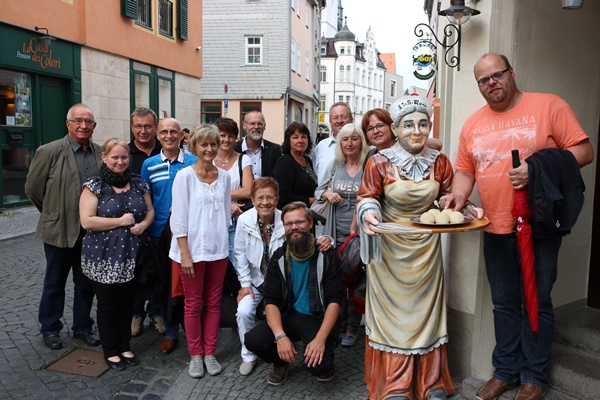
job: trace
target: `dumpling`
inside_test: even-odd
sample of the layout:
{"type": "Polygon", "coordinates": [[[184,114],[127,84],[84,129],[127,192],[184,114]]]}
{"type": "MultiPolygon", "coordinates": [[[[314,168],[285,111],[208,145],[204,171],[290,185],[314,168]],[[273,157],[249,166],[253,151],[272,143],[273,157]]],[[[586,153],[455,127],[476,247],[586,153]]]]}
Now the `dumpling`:
{"type": "Polygon", "coordinates": [[[458,211],[455,211],[450,214],[450,223],[460,223],[464,222],[464,215],[458,211]]]}
{"type": "Polygon", "coordinates": [[[444,212],[441,212],[435,216],[435,223],[438,224],[447,224],[450,222],[450,218],[448,214],[444,212]]]}
{"type": "Polygon", "coordinates": [[[420,217],[420,222],[425,223],[435,223],[435,218],[434,214],[428,211],[428,212],[423,213],[420,217]]]}

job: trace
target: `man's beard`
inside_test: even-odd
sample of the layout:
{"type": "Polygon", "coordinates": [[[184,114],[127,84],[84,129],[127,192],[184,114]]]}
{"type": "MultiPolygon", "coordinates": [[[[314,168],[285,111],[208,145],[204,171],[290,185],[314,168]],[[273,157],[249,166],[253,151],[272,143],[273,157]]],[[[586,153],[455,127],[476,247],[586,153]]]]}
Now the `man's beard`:
{"type": "Polygon", "coordinates": [[[251,132],[249,132],[247,133],[251,140],[257,140],[255,141],[262,140],[263,134],[261,133],[255,134],[251,132]]]}
{"type": "Polygon", "coordinates": [[[286,235],[286,240],[289,250],[293,254],[302,254],[307,250],[311,236],[310,232],[297,231],[286,235]],[[298,232],[301,235],[293,235],[298,232]]]}

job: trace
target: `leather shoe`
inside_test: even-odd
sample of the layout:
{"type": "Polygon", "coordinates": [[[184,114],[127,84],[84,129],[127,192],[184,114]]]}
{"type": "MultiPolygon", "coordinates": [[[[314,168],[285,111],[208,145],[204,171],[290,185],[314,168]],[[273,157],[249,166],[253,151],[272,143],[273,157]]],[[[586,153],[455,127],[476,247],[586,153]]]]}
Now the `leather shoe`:
{"type": "Polygon", "coordinates": [[[139,365],[139,361],[138,357],[134,355],[133,357],[126,357],[123,355],[120,356],[120,357],[122,361],[124,361],[127,365],[134,366],[139,365]]]}
{"type": "Polygon", "coordinates": [[[171,353],[175,348],[178,342],[178,339],[164,339],[160,346],[160,350],[163,354],[167,355],[171,353]]]}
{"type": "Polygon", "coordinates": [[[476,394],[476,398],[479,400],[494,400],[498,398],[501,394],[510,389],[517,386],[516,382],[512,384],[507,383],[493,377],[484,384],[484,385],[480,387],[476,394]]]}
{"type": "Polygon", "coordinates": [[[74,336],[75,338],[79,339],[89,346],[93,346],[94,347],[100,345],[100,341],[96,335],[95,335],[90,331],[91,332],[79,333],[75,333],[74,336]]]}
{"type": "Polygon", "coordinates": [[[112,369],[119,371],[125,370],[126,367],[121,358],[118,362],[112,361],[111,361],[107,358],[105,358],[105,360],[108,366],[112,369]]]}
{"type": "Polygon", "coordinates": [[[522,384],[514,400],[541,400],[546,393],[546,389],[540,387],[532,384],[522,384]]]}
{"type": "Polygon", "coordinates": [[[59,334],[51,334],[43,336],[44,344],[49,348],[52,350],[58,350],[62,348],[63,344],[59,334]]]}

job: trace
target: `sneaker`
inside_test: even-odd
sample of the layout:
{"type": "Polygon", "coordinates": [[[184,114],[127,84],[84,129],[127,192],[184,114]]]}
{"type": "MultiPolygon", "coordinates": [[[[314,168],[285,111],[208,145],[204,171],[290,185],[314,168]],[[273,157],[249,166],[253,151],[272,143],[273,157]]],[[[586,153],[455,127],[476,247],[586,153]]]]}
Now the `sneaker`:
{"type": "Polygon", "coordinates": [[[204,375],[204,366],[202,361],[202,357],[197,357],[199,358],[193,358],[190,360],[189,371],[188,370],[189,375],[193,378],[202,378],[204,375]]]}
{"type": "Polygon", "coordinates": [[[334,378],[336,375],[335,369],[333,366],[329,371],[317,377],[317,381],[320,382],[324,383],[329,382],[334,379],[334,378]]]}
{"type": "Polygon", "coordinates": [[[219,374],[222,372],[222,367],[216,359],[214,355],[210,355],[208,356],[204,356],[204,361],[206,368],[207,373],[212,376],[219,374]]]}
{"type": "Polygon", "coordinates": [[[153,324],[156,330],[161,334],[165,334],[166,332],[166,330],[162,316],[158,316],[151,318],[151,324],[153,324]]]}
{"type": "Polygon", "coordinates": [[[340,343],[342,347],[351,347],[355,345],[357,340],[357,335],[355,335],[343,334],[342,336],[341,334],[341,339],[340,343]]]}
{"type": "Polygon", "coordinates": [[[244,376],[246,376],[250,374],[253,370],[256,364],[256,361],[251,361],[253,362],[242,362],[242,363],[239,368],[240,374],[244,376]]]}
{"type": "Polygon", "coordinates": [[[140,333],[142,329],[143,324],[143,320],[141,316],[135,316],[132,318],[131,327],[131,333],[133,337],[139,336],[140,333]]]}
{"type": "Polygon", "coordinates": [[[268,384],[275,386],[280,386],[286,381],[287,377],[289,364],[286,363],[285,365],[278,367],[274,365],[273,368],[268,377],[268,384]]]}

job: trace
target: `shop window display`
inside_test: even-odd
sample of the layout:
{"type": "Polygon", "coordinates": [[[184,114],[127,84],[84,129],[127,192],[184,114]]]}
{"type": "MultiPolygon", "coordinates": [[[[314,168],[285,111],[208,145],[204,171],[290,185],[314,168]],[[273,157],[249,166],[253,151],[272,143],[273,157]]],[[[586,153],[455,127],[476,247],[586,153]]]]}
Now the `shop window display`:
{"type": "Polygon", "coordinates": [[[19,126],[28,127],[32,126],[31,101],[31,79],[29,74],[9,71],[0,69],[0,124],[10,126],[19,126]]]}

